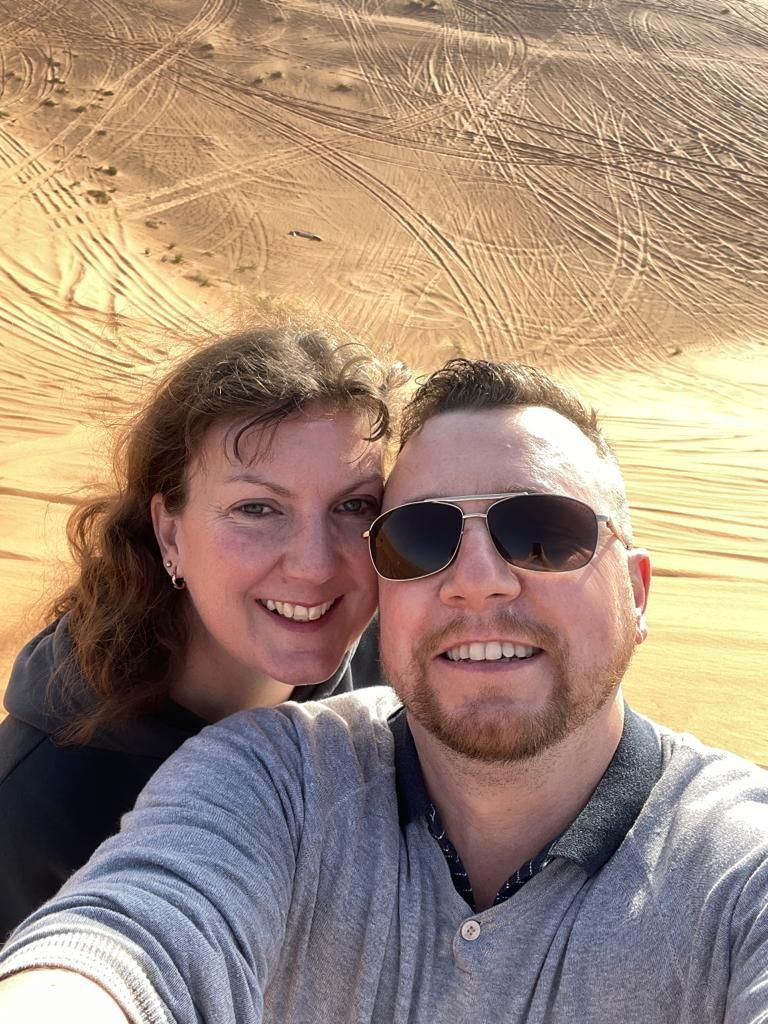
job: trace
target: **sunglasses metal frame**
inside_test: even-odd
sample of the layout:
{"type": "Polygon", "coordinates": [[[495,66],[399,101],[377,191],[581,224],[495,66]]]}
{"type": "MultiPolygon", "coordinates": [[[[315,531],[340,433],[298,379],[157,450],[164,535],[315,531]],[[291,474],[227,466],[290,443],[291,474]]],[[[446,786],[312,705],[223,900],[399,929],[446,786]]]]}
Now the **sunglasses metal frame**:
{"type": "MultiPolygon", "coordinates": [[[[524,496],[547,496],[570,499],[591,509],[598,524],[605,524],[611,532],[623,545],[627,550],[631,550],[631,544],[624,540],[609,515],[595,512],[587,503],[568,495],[550,494],[546,492],[516,492],[476,495],[464,495],[419,499],[401,504],[381,513],[362,534],[363,538],[369,540],[369,554],[377,575],[389,582],[413,582],[425,579],[438,574],[448,568],[456,560],[463,538],[464,524],[467,519],[480,518],[486,520],[486,529],[497,553],[507,564],[521,570],[541,573],[543,570],[533,570],[508,561],[499,553],[487,522],[488,515],[493,507],[506,500],[524,496]],[[442,504],[454,507],[461,513],[462,521],[457,545],[449,561],[437,570],[414,577],[399,579],[383,576],[379,571],[376,565],[370,543],[371,532],[379,521],[398,509],[410,506],[424,504],[442,504]],[[489,501],[493,502],[485,512],[465,513],[457,502],[489,501]]],[[[589,560],[577,568],[585,568],[597,552],[597,545],[589,560]]],[[[554,573],[577,571],[573,570],[548,570],[554,573]]]]}

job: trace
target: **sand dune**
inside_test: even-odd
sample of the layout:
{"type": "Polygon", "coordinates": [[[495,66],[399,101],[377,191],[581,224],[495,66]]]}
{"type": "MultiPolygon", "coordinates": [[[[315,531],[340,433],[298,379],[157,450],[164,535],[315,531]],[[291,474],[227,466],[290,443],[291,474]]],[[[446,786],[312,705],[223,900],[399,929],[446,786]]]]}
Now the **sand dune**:
{"type": "Polygon", "coordinates": [[[635,660],[628,691],[639,709],[768,764],[768,704],[763,685],[768,645],[766,433],[768,426],[768,8],[764,0],[614,3],[598,0],[519,4],[503,0],[234,0],[127,2],[0,0],[0,576],[5,612],[0,629],[0,681],[17,645],[29,634],[63,568],[62,524],[75,496],[104,477],[106,429],[130,410],[143,386],[191,337],[279,307],[319,310],[426,370],[456,352],[508,355],[540,364],[580,388],[601,410],[627,470],[639,541],[654,551],[657,569],[650,616],[652,637],[635,660]]]}

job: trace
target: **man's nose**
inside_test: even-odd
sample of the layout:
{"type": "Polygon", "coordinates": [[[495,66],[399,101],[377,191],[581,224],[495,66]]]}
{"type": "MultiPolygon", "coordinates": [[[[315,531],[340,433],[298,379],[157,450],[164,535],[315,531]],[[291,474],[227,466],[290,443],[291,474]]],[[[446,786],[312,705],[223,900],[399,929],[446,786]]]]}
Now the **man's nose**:
{"type": "Polygon", "coordinates": [[[497,551],[490,536],[485,517],[469,516],[464,522],[464,528],[459,550],[452,564],[442,574],[440,594],[442,601],[450,606],[478,610],[490,604],[497,604],[517,598],[521,590],[520,571],[505,561],[497,551]]]}

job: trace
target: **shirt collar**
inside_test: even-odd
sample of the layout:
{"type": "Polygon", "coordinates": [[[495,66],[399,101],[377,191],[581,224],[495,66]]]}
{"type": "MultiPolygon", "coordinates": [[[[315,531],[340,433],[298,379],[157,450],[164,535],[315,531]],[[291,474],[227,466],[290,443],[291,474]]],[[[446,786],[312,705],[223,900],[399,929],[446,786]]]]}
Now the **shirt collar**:
{"type": "MultiPolygon", "coordinates": [[[[656,730],[650,722],[626,707],[622,737],[611,761],[586,806],[555,843],[550,855],[564,858],[581,865],[588,875],[593,875],[606,863],[619,847],[635,821],[662,772],[662,749],[656,730]]],[[[408,823],[425,815],[430,806],[416,749],[408,724],[404,708],[399,708],[388,720],[394,738],[396,782],[400,826],[404,828],[408,823]]]]}
{"type": "Polygon", "coordinates": [[[399,707],[389,718],[388,722],[394,738],[395,760],[395,776],[400,826],[404,828],[410,822],[426,815],[431,803],[427,794],[417,752],[408,723],[404,707],[399,707]]]}

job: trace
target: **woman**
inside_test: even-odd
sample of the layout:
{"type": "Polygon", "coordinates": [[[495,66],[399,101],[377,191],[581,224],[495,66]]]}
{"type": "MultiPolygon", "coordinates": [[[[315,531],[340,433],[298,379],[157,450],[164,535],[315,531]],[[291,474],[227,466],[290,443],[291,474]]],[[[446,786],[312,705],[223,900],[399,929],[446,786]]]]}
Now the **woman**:
{"type": "Polygon", "coordinates": [[[69,540],[80,573],[51,607],[51,623],[18,654],[5,697],[8,717],[0,726],[0,938],[53,893],[117,826],[148,778],[177,747],[205,725],[240,709],[327,696],[351,687],[350,654],[376,608],[376,583],[362,534],[379,509],[383,480],[382,446],[389,433],[388,397],[405,379],[401,365],[386,369],[360,346],[341,345],[321,333],[259,330],[230,337],[195,352],[162,381],[118,448],[116,492],[77,508],[69,523],[69,540]]]}

